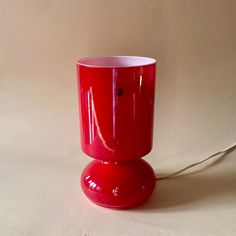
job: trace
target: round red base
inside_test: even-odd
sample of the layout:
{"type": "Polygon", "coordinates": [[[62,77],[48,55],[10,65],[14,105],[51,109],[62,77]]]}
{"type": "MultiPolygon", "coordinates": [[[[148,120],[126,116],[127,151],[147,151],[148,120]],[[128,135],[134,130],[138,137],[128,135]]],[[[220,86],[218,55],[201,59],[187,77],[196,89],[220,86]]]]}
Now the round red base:
{"type": "Polygon", "coordinates": [[[134,207],[142,203],[148,199],[152,193],[155,187],[156,181],[155,173],[150,165],[145,161],[141,159],[137,159],[139,160],[117,162],[94,160],[87,165],[82,173],[81,178],[81,185],[82,189],[88,198],[95,203],[99,205],[104,207],[121,209],[134,207]]]}

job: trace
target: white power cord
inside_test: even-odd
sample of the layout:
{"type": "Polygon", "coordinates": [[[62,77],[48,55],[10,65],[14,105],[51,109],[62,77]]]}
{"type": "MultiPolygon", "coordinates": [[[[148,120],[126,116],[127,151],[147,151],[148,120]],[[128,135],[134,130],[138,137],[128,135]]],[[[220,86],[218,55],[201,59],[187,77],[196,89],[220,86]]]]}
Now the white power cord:
{"type": "Polygon", "coordinates": [[[189,169],[201,164],[214,157],[222,154],[225,154],[231,151],[235,148],[236,148],[236,143],[231,146],[223,150],[217,152],[207,157],[202,160],[189,165],[184,168],[177,171],[173,173],[162,177],[158,177],[155,179],[160,180],[161,180],[174,177],[174,176],[178,175],[183,172],[189,169]]]}

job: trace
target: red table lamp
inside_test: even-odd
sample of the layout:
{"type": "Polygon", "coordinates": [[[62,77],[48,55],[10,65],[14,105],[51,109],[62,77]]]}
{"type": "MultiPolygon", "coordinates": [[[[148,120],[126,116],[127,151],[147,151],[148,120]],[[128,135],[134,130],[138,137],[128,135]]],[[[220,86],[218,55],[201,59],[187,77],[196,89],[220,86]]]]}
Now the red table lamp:
{"type": "Polygon", "coordinates": [[[112,208],[130,208],[138,205],[145,201],[152,193],[156,183],[155,175],[151,166],[141,158],[150,152],[152,148],[155,84],[155,79],[156,61],[151,58],[131,56],[112,56],[108,57],[98,57],[82,58],[77,61],[77,70],[79,101],[81,144],[83,152],[95,159],[86,166],[81,175],[81,183],[82,189],[88,198],[95,203],[101,206],[112,208]]]}

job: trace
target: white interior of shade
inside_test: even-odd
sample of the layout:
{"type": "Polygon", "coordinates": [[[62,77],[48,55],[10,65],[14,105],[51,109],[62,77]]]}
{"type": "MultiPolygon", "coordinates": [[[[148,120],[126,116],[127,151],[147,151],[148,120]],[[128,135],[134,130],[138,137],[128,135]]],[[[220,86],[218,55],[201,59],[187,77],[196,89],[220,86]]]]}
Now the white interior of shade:
{"type": "Polygon", "coordinates": [[[152,58],[145,57],[131,56],[110,56],[106,57],[95,57],[83,58],[78,60],[77,63],[78,64],[90,67],[108,67],[112,68],[117,67],[128,67],[143,66],[152,64],[156,63],[156,60],[152,58]]]}

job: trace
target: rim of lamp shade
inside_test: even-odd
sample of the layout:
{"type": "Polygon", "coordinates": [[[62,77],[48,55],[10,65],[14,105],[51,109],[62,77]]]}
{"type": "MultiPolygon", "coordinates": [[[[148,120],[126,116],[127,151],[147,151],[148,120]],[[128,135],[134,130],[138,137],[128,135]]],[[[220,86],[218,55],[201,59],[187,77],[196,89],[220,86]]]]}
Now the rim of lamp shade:
{"type": "Polygon", "coordinates": [[[79,59],[76,62],[77,65],[94,68],[118,68],[137,67],[146,66],[156,64],[156,60],[152,58],[148,57],[136,56],[97,56],[93,57],[87,57],[79,59]]]}

